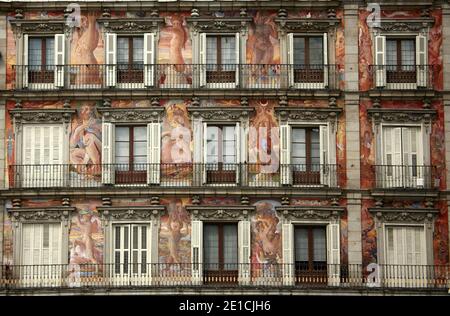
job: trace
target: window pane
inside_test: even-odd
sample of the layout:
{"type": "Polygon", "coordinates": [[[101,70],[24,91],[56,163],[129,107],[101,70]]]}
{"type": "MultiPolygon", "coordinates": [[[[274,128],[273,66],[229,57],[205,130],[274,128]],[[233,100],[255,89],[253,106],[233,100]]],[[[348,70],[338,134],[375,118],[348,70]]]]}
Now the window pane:
{"type": "MultiPolygon", "coordinates": [[[[413,40],[402,40],[401,43],[401,57],[402,65],[414,65],[415,61],[415,41],[413,40]]],[[[403,67],[403,70],[407,70],[411,71],[415,69],[412,67],[403,67]]]]}
{"type": "Polygon", "coordinates": [[[55,59],[54,52],[54,38],[52,37],[48,37],[50,38],[46,38],[46,65],[54,65],[54,57],[55,59]]]}
{"type": "Polygon", "coordinates": [[[222,35],[221,42],[221,51],[222,59],[221,63],[224,64],[235,64],[236,62],[236,56],[235,41],[235,37],[230,37],[232,36],[223,37],[222,35]]]}
{"type": "Polygon", "coordinates": [[[144,59],[143,54],[143,37],[134,37],[133,40],[133,63],[138,64],[143,64],[144,59]]]}
{"type": "Polygon", "coordinates": [[[293,46],[294,52],[294,64],[304,65],[305,63],[305,38],[301,37],[294,37],[294,44],[293,42],[294,48],[293,46]]]}
{"type": "Polygon", "coordinates": [[[129,155],[129,143],[127,142],[116,142],[115,150],[116,156],[117,157],[128,157],[129,155]]]}
{"type": "Polygon", "coordinates": [[[317,261],[322,262],[326,262],[326,236],[325,229],[321,227],[317,227],[319,228],[313,228],[313,260],[317,262],[317,261]]]}
{"type": "Polygon", "coordinates": [[[305,134],[306,132],[304,128],[293,128],[292,131],[292,140],[296,142],[304,142],[305,140],[305,134]]]}
{"type": "Polygon", "coordinates": [[[305,143],[293,143],[292,146],[292,158],[306,157],[306,147],[305,143]]]}
{"type": "Polygon", "coordinates": [[[204,227],[204,261],[207,269],[211,269],[218,268],[217,266],[213,266],[210,264],[215,264],[219,263],[219,247],[218,240],[219,242],[218,230],[218,226],[214,225],[206,224],[204,227]]]}
{"type": "Polygon", "coordinates": [[[386,61],[387,65],[397,65],[397,41],[395,40],[387,40],[386,43],[386,61]]]}
{"type": "Polygon", "coordinates": [[[225,270],[237,270],[238,257],[237,246],[238,241],[237,240],[237,225],[223,225],[223,245],[224,267],[225,270]]]}
{"type": "Polygon", "coordinates": [[[116,141],[129,141],[129,127],[116,127],[115,130],[115,135],[116,141]]]}
{"type": "Polygon", "coordinates": [[[310,64],[313,65],[322,65],[323,63],[323,38],[321,37],[309,37],[309,56],[310,64]]]}
{"type": "MultiPolygon", "coordinates": [[[[30,38],[29,41],[28,46],[29,44],[28,51],[28,65],[32,66],[41,65],[42,63],[42,39],[40,38],[30,38]]],[[[31,70],[38,70],[34,67],[32,67],[31,70]]]]}
{"type": "Polygon", "coordinates": [[[134,127],[134,141],[146,141],[147,139],[147,134],[146,136],[147,128],[146,126],[137,126],[139,127],[134,127]]]}
{"type": "Polygon", "coordinates": [[[303,262],[308,261],[308,232],[307,228],[302,228],[299,227],[295,228],[295,238],[294,236],[295,242],[295,261],[298,262],[303,262]]]}
{"type": "Polygon", "coordinates": [[[123,63],[128,64],[129,62],[129,38],[127,37],[118,37],[117,40],[117,62],[119,63],[123,63]]]}
{"type": "Polygon", "coordinates": [[[146,156],[146,142],[134,142],[133,151],[135,157],[142,156],[146,156]]]}
{"type": "Polygon", "coordinates": [[[206,39],[206,63],[209,64],[217,64],[217,38],[214,36],[207,36],[206,39]]]}

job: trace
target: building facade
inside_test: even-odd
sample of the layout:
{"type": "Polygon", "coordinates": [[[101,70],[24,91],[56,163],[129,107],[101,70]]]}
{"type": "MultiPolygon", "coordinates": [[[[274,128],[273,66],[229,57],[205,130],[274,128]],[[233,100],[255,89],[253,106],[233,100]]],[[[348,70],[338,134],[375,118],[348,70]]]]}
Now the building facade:
{"type": "Polygon", "coordinates": [[[446,1],[381,1],[379,6],[368,1],[110,1],[0,2],[0,153],[1,174],[0,294],[79,293],[84,291],[122,293],[292,293],[447,294],[450,286],[447,169],[450,158],[450,4],[446,1]]]}

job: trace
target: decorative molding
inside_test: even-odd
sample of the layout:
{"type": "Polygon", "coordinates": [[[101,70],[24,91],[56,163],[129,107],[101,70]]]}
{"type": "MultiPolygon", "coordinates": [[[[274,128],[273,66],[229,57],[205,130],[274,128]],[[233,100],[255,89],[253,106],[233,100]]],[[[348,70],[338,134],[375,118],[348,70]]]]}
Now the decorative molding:
{"type": "Polygon", "coordinates": [[[412,209],[404,208],[378,208],[369,208],[369,212],[374,216],[378,223],[401,222],[402,223],[432,223],[439,212],[439,210],[434,208],[416,208],[412,209]]]}
{"type": "Polygon", "coordinates": [[[195,118],[201,118],[206,121],[232,121],[247,120],[254,110],[253,107],[206,107],[188,107],[188,112],[195,118]]]}
{"type": "Polygon", "coordinates": [[[381,18],[380,26],[375,28],[380,31],[387,32],[423,32],[434,25],[434,18],[424,17],[421,18],[412,18],[403,20],[386,18],[381,18]]]}
{"type": "Polygon", "coordinates": [[[255,211],[255,206],[250,206],[242,205],[238,206],[218,205],[207,206],[195,205],[186,205],[186,210],[192,214],[192,219],[205,221],[218,220],[224,221],[231,220],[235,221],[244,220],[248,220],[251,212],[255,211]]]}
{"type": "Polygon", "coordinates": [[[104,107],[100,107],[96,110],[102,115],[105,122],[118,123],[129,123],[143,123],[156,122],[161,121],[163,114],[165,110],[164,107],[140,108],[118,108],[104,107]]]}
{"type": "Polygon", "coordinates": [[[152,205],[150,206],[130,206],[118,207],[102,206],[97,208],[102,220],[106,224],[111,221],[144,220],[151,220],[160,218],[165,211],[166,207],[161,205],[152,205]]]}
{"type": "Polygon", "coordinates": [[[275,18],[274,21],[278,24],[280,29],[282,33],[301,32],[329,32],[333,33],[334,31],[341,22],[340,19],[329,17],[331,18],[326,19],[312,18],[291,18],[293,19],[285,18],[275,18]]]}
{"type": "Polygon", "coordinates": [[[328,207],[301,206],[290,205],[292,206],[276,206],[275,209],[278,214],[284,219],[293,221],[298,220],[323,220],[327,221],[338,220],[342,217],[341,216],[344,211],[344,207],[338,207],[334,206],[328,207]]]}
{"type": "Polygon", "coordinates": [[[281,121],[293,120],[298,121],[314,121],[335,120],[343,110],[342,108],[335,108],[337,107],[329,108],[322,108],[300,107],[281,107],[277,106],[279,107],[275,107],[275,113],[277,113],[281,121]]]}
{"type": "Polygon", "coordinates": [[[194,33],[207,32],[212,32],[227,33],[231,32],[235,33],[238,32],[242,33],[246,33],[247,31],[248,24],[252,21],[251,17],[232,17],[210,18],[212,17],[203,18],[190,15],[192,16],[185,19],[191,29],[194,33]]]}
{"type": "Polygon", "coordinates": [[[72,118],[72,115],[76,113],[75,109],[66,108],[60,109],[27,109],[17,107],[9,111],[15,126],[20,129],[22,124],[43,123],[58,123],[69,124],[72,118]]]}
{"type": "Polygon", "coordinates": [[[62,207],[48,207],[30,208],[26,207],[14,208],[8,208],[7,210],[13,222],[25,222],[29,221],[34,222],[38,221],[41,222],[54,222],[59,221],[64,222],[66,226],[71,218],[71,213],[77,209],[74,207],[60,206],[62,207]]]}
{"type": "Polygon", "coordinates": [[[54,34],[67,33],[67,28],[65,19],[35,19],[31,20],[17,19],[11,19],[10,22],[14,33],[20,38],[22,34],[26,33],[29,34],[54,34]]]}
{"type": "Polygon", "coordinates": [[[366,111],[376,125],[382,122],[391,123],[430,123],[436,116],[436,110],[430,109],[401,109],[379,108],[370,108],[366,111]]]}
{"type": "Polygon", "coordinates": [[[158,32],[159,26],[163,24],[165,18],[159,17],[149,16],[151,17],[138,19],[136,18],[119,18],[115,19],[107,18],[101,18],[96,21],[101,25],[102,25],[106,32],[110,33],[135,33],[154,32],[158,32]]]}

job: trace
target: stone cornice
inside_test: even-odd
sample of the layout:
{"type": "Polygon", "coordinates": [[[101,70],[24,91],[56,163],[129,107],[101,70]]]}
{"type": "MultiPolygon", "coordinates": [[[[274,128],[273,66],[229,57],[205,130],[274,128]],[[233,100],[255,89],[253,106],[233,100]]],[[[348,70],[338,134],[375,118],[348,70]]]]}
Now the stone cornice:
{"type": "Polygon", "coordinates": [[[385,18],[381,18],[380,26],[375,28],[378,30],[384,32],[420,32],[425,30],[430,27],[434,24],[434,19],[429,17],[422,17],[420,18],[397,19],[385,18]]]}
{"type": "Polygon", "coordinates": [[[120,108],[104,107],[100,107],[96,110],[102,115],[105,122],[118,123],[144,123],[155,122],[160,121],[165,109],[164,107],[135,108],[120,108]]]}
{"type": "Polygon", "coordinates": [[[20,37],[23,33],[38,34],[51,34],[66,33],[66,28],[65,19],[55,19],[32,19],[28,20],[22,19],[11,19],[10,22],[12,26],[14,32],[20,37]]]}
{"type": "Polygon", "coordinates": [[[206,121],[236,121],[245,120],[249,118],[254,111],[254,107],[188,107],[188,111],[193,118],[201,118],[206,121]]]}
{"type": "Polygon", "coordinates": [[[57,109],[32,109],[20,108],[16,108],[9,111],[12,118],[16,124],[27,123],[69,123],[73,115],[77,110],[69,108],[57,109]]]}
{"type": "Polygon", "coordinates": [[[334,18],[323,19],[313,18],[277,18],[273,20],[279,24],[281,30],[285,32],[315,32],[313,31],[320,32],[327,32],[334,29],[340,23],[340,19],[334,18]]]}
{"type": "Polygon", "coordinates": [[[97,22],[104,27],[107,32],[118,33],[136,33],[153,32],[157,32],[159,28],[164,22],[164,18],[160,17],[148,17],[144,18],[103,18],[97,19],[97,22]]]}
{"type": "Polygon", "coordinates": [[[206,18],[202,17],[189,17],[185,19],[193,32],[217,32],[221,33],[238,32],[246,32],[248,24],[252,21],[252,17],[221,17],[223,18],[209,17],[206,18]]]}
{"type": "Polygon", "coordinates": [[[249,219],[249,214],[255,210],[255,206],[245,206],[213,205],[187,205],[186,210],[192,214],[193,219],[206,221],[209,220],[215,220],[232,221],[245,220],[249,219]]]}
{"type": "Polygon", "coordinates": [[[375,124],[383,122],[390,123],[430,123],[436,116],[436,110],[430,109],[402,109],[380,108],[371,108],[367,110],[369,117],[371,117],[375,124]]]}
{"type": "Polygon", "coordinates": [[[135,220],[147,220],[158,219],[166,211],[166,207],[162,205],[154,205],[150,206],[134,206],[112,207],[96,207],[103,221],[112,221],[135,220]]]}
{"type": "Polygon", "coordinates": [[[289,119],[291,120],[306,121],[321,121],[325,120],[336,119],[343,109],[338,107],[318,108],[306,107],[292,107],[288,106],[284,107],[275,107],[275,113],[277,113],[280,118],[280,120],[285,121],[289,119]]]}
{"type": "Polygon", "coordinates": [[[368,208],[369,212],[374,215],[375,219],[382,223],[391,222],[414,223],[431,223],[439,213],[439,210],[434,208],[384,208],[368,208]]]}
{"type": "Polygon", "coordinates": [[[65,222],[67,226],[67,224],[70,219],[71,213],[77,209],[74,207],[70,207],[62,206],[60,207],[32,207],[8,208],[7,210],[12,220],[16,222],[25,222],[29,221],[36,222],[36,221],[43,222],[53,222],[58,221],[65,222]]]}
{"type": "Polygon", "coordinates": [[[303,206],[298,206],[292,205],[290,206],[276,206],[275,209],[278,214],[285,219],[292,220],[324,220],[328,221],[335,220],[339,220],[341,216],[344,211],[344,207],[333,206],[327,207],[303,206]]]}

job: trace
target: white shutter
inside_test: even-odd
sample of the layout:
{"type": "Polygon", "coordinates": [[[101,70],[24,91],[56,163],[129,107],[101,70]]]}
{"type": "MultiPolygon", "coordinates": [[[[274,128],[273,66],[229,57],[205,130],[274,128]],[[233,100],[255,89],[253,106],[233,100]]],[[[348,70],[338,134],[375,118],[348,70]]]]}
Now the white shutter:
{"type": "Polygon", "coordinates": [[[61,264],[61,226],[59,223],[41,224],[36,223],[34,224],[22,224],[22,265],[61,264]]]}
{"type": "Polygon", "coordinates": [[[202,170],[202,180],[203,184],[206,184],[207,182],[207,158],[208,154],[207,149],[207,123],[203,123],[203,140],[202,149],[203,153],[202,170]]]}
{"type": "Polygon", "coordinates": [[[329,75],[328,60],[328,35],[327,33],[323,33],[323,63],[324,71],[324,87],[326,87],[329,85],[329,81],[328,79],[329,75]]]}
{"type": "Polygon", "coordinates": [[[36,169],[40,169],[34,167],[34,160],[35,148],[34,148],[36,144],[35,140],[36,134],[38,131],[34,125],[23,125],[22,160],[23,169],[22,176],[22,187],[33,187],[34,178],[39,176],[39,170],[33,170],[36,169]]]}
{"type": "Polygon", "coordinates": [[[202,284],[203,258],[203,225],[202,221],[194,220],[193,219],[192,223],[191,232],[191,252],[192,274],[192,280],[194,284],[202,284]]]}
{"type": "Polygon", "coordinates": [[[56,87],[64,87],[64,75],[65,53],[65,35],[63,34],[55,34],[54,42],[55,48],[54,47],[55,61],[54,59],[55,70],[54,83],[56,87]]]}
{"type": "Polygon", "coordinates": [[[287,52],[288,66],[287,64],[288,70],[288,86],[290,87],[294,86],[294,42],[293,33],[288,33],[287,36],[287,52]]]}
{"type": "Polygon", "coordinates": [[[155,43],[155,34],[153,33],[145,33],[144,36],[144,65],[145,63],[144,70],[144,85],[147,86],[153,86],[154,84],[154,79],[155,55],[154,51],[155,43]]]}
{"type": "Polygon", "coordinates": [[[377,35],[379,36],[375,36],[375,54],[376,76],[376,86],[379,87],[384,87],[386,84],[386,56],[385,52],[386,46],[386,38],[385,36],[377,35]]]}
{"type": "Polygon", "coordinates": [[[291,184],[292,177],[291,174],[290,158],[291,154],[290,146],[291,144],[291,126],[286,124],[280,126],[280,155],[281,177],[281,184],[291,184]]]}
{"type": "Polygon", "coordinates": [[[17,70],[22,72],[22,84],[23,88],[29,87],[28,86],[28,70],[29,72],[28,65],[28,46],[29,38],[28,34],[26,34],[24,35],[23,44],[23,67],[20,69],[17,70]]]}
{"type": "Polygon", "coordinates": [[[115,169],[113,163],[114,152],[113,148],[114,142],[114,125],[111,123],[105,123],[105,121],[102,125],[102,184],[114,184],[114,175],[115,169]]]}
{"type": "Polygon", "coordinates": [[[199,61],[200,65],[199,66],[199,70],[200,86],[202,87],[206,85],[206,37],[206,33],[200,33],[199,36],[199,61]]]}
{"type": "Polygon", "coordinates": [[[161,131],[161,126],[159,122],[155,123],[149,123],[147,126],[147,159],[148,163],[147,172],[147,184],[160,184],[160,153],[161,131]]]}
{"type": "Polygon", "coordinates": [[[235,73],[235,85],[238,86],[239,86],[240,69],[241,69],[240,64],[240,34],[239,32],[235,34],[235,51],[236,49],[235,56],[236,60],[235,73]]]}
{"type": "Polygon", "coordinates": [[[283,285],[293,285],[294,281],[294,241],[293,243],[294,237],[293,226],[291,223],[282,224],[282,237],[283,259],[283,285]]]}
{"type": "Polygon", "coordinates": [[[236,169],[236,183],[239,184],[240,182],[240,165],[241,145],[241,132],[240,123],[236,123],[235,130],[235,148],[236,154],[235,152],[236,157],[235,161],[236,165],[235,167],[236,169]]]}
{"type": "Polygon", "coordinates": [[[22,260],[21,264],[26,265],[31,265],[34,263],[33,260],[33,250],[34,240],[39,238],[39,236],[34,236],[34,228],[35,224],[23,224],[22,227],[22,260]]]}
{"type": "Polygon", "coordinates": [[[321,185],[330,185],[331,176],[329,162],[329,140],[328,125],[320,125],[319,137],[320,145],[320,169],[321,185]]]}
{"type": "Polygon", "coordinates": [[[416,65],[417,87],[426,87],[428,79],[427,72],[427,51],[428,47],[427,42],[427,37],[423,35],[416,35],[416,65]]]}
{"type": "Polygon", "coordinates": [[[329,285],[335,286],[339,285],[340,279],[340,230],[339,223],[331,223],[327,225],[327,246],[328,258],[327,262],[328,266],[329,285]]]}
{"type": "Polygon", "coordinates": [[[116,65],[117,61],[116,59],[117,39],[117,35],[114,33],[107,33],[106,36],[106,65],[107,63],[106,70],[106,84],[108,87],[112,87],[116,85],[116,65]]]}
{"type": "Polygon", "coordinates": [[[239,278],[241,284],[247,284],[250,280],[250,258],[251,254],[250,253],[251,245],[250,224],[251,224],[249,220],[238,221],[238,231],[239,253],[239,278]]]}

